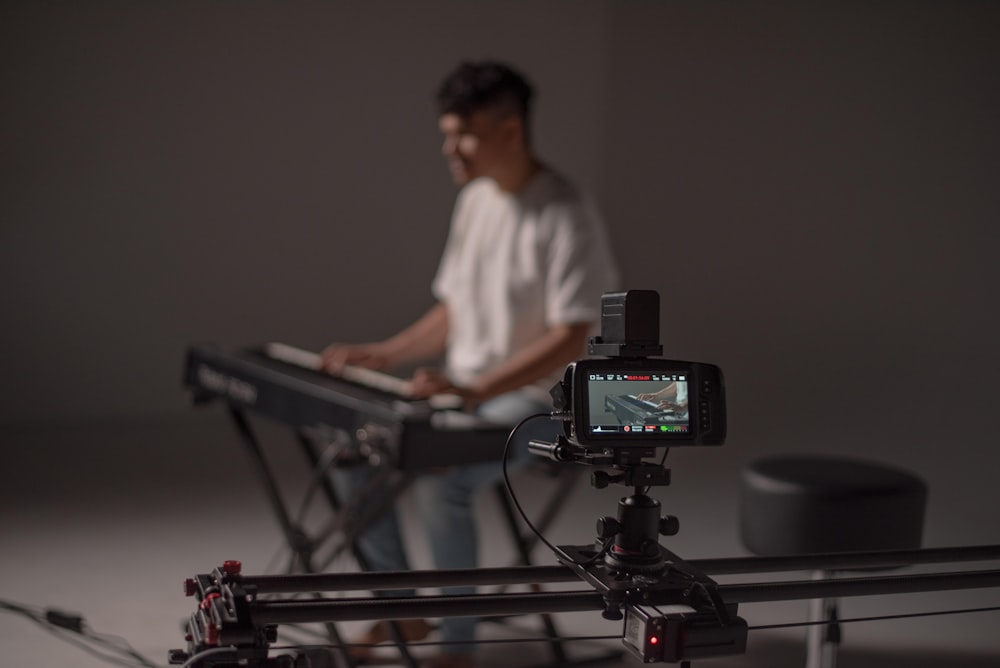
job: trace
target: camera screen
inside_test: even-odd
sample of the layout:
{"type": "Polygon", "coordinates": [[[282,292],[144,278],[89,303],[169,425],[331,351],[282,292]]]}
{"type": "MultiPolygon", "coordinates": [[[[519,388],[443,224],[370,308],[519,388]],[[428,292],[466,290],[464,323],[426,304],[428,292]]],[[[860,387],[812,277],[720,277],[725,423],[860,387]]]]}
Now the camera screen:
{"type": "Polygon", "coordinates": [[[588,438],[638,439],[656,437],[663,438],[691,436],[691,423],[688,405],[688,372],[684,370],[670,370],[640,371],[621,369],[591,369],[584,374],[587,413],[583,423],[588,438]]]}

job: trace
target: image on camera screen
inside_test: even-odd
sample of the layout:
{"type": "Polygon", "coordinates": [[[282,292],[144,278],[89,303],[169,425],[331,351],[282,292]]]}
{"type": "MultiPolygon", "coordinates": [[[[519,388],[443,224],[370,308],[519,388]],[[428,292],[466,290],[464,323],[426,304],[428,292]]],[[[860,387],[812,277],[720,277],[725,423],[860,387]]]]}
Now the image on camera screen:
{"type": "Polygon", "coordinates": [[[586,378],[588,404],[587,432],[589,436],[627,438],[631,436],[662,437],[690,435],[691,425],[688,406],[688,378],[685,372],[590,371],[586,378]]]}

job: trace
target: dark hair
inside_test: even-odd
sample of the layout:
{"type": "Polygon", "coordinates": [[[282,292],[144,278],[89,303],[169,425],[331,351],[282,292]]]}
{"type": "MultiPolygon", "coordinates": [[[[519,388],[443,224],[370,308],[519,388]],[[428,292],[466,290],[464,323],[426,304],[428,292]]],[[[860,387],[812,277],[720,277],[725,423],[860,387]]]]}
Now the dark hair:
{"type": "Polygon", "coordinates": [[[529,82],[515,70],[501,63],[485,61],[477,63],[463,62],[442,82],[436,94],[436,100],[439,115],[452,114],[467,117],[476,111],[490,111],[503,116],[515,114],[527,121],[530,114],[533,90],[529,82]]]}

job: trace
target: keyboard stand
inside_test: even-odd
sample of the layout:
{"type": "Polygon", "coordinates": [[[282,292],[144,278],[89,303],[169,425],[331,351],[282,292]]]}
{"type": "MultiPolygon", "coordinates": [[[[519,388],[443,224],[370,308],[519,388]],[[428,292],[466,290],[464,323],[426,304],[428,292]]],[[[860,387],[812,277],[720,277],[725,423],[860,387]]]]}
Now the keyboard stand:
{"type": "MultiPolygon", "coordinates": [[[[279,486],[245,411],[229,403],[229,412],[249,456],[251,463],[264,487],[273,512],[279,523],[287,545],[293,556],[288,569],[294,571],[297,563],[303,573],[320,573],[337,554],[348,548],[362,570],[369,570],[367,560],[357,547],[356,539],[357,529],[346,535],[342,549],[317,568],[314,561],[316,548],[327,536],[318,541],[308,535],[302,526],[293,520],[279,486]]],[[[343,504],[329,477],[317,469],[321,462],[315,443],[302,432],[296,431],[297,439],[314,474],[322,476],[319,485],[335,518],[341,515],[343,504]]],[[[356,668],[358,661],[345,647],[346,643],[334,623],[328,622],[324,624],[330,643],[340,649],[341,657],[348,668],[356,668]]],[[[390,628],[403,662],[409,668],[418,668],[418,664],[403,641],[402,631],[397,623],[390,621],[390,628]]],[[[394,501],[411,477],[405,476],[405,483],[393,488],[393,494],[380,508],[386,507],[394,501]]],[[[313,593],[314,598],[322,598],[321,593],[313,593]]]]}
{"type": "MultiPolygon", "coordinates": [[[[357,546],[357,536],[366,521],[390,508],[414,478],[411,474],[383,467],[384,475],[390,476],[389,491],[376,506],[366,507],[363,515],[352,517],[324,468],[330,467],[318,450],[316,440],[300,430],[296,430],[296,437],[315,479],[313,483],[317,485],[332,513],[332,520],[313,535],[309,534],[291,513],[259,440],[245,411],[239,407],[227,402],[231,418],[248,453],[251,464],[263,486],[292,556],[288,568],[289,572],[321,573],[347,549],[362,570],[370,570],[366,559],[357,546]],[[343,540],[322,558],[318,558],[318,547],[335,535],[339,535],[343,540]]],[[[540,460],[538,464],[547,468],[546,474],[556,478],[556,485],[534,524],[543,533],[554,520],[563,502],[578,478],[579,469],[570,465],[552,466],[540,460]]],[[[618,659],[623,655],[620,650],[611,650],[592,657],[570,659],[554,620],[550,614],[544,612],[541,616],[553,661],[545,666],[578,666],[618,659]]],[[[516,549],[520,565],[532,565],[530,553],[538,540],[532,532],[522,532],[521,523],[501,481],[496,488],[504,520],[516,549]]],[[[324,623],[330,644],[340,648],[341,657],[348,668],[356,668],[359,662],[345,647],[346,643],[333,622],[324,623]]],[[[390,629],[402,663],[409,668],[418,668],[419,664],[409,650],[397,623],[390,621],[390,629]]],[[[532,585],[533,591],[540,591],[539,585],[532,585]]],[[[314,598],[321,598],[321,594],[313,593],[314,598]]]]}

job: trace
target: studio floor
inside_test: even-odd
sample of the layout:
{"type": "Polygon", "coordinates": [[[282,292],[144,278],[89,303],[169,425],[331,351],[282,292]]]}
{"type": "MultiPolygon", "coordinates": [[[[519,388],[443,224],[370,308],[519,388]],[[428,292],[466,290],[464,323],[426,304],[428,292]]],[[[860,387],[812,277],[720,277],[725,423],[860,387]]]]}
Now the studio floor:
{"type": "MultiPolygon", "coordinates": [[[[0,471],[0,600],[37,609],[56,609],[81,614],[93,632],[120,637],[156,665],[167,665],[168,650],[184,646],[181,624],[194,610],[194,600],[183,595],[182,581],[231,559],[240,560],[247,575],[278,573],[288,557],[279,526],[240,441],[223,413],[206,410],[187,418],[5,426],[0,431],[7,461],[0,471]]],[[[846,624],[839,664],[842,668],[961,666],[974,668],[1000,665],[1000,611],[846,624]]],[[[670,453],[674,484],[654,493],[682,523],[679,535],[662,541],[673,551],[689,559],[747,556],[738,543],[736,488],[745,456],[728,448],[670,453]]],[[[746,654],[693,662],[695,666],[760,667],[803,666],[803,629],[760,629],[804,620],[806,602],[744,604],[739,611],[752,628],[746,654]]],[[[0,665],[92,668],[111,664],[73,644],[74,636],[55,635],[10,611],[0,616],[0,665]]],[[[843,602],[842,617],[851,618],[999,606],[1000,589],[858,598],[843,602]]],[[[485,667],[552,665],[548,647],[534,640],[541,627],[536,617],[524,616],[505,624],[483,624],[478,662],[485,667]]],[[[597,516],[613,514],[622,489],[593,490],[582,475],[546,535],[555,544],[589,544],[597,516]]],[[[595,612],[558,613],[555,618],[571,658],[587,659],[620,647],[621,623],[607,621],[595,612]]],[[[309,475],[291,437],[278,426],[258,424],[267,455],[291,506],[299,504],[309,475]]],[[[505,566],[514,563],[514,548],[498,517],[497,500],[485,495],[477,509],[481,516],[483,566],[505,566]]],[[[996,543],[985,531],[961,529],[962,519],[932,506],[928,519],[926,547],[996,543]]],[[[526,473],[513,478],[522,506],[537,510],[552,481],[526,473]]],[[[429,567],[426,551],[404,502],[403,515],[416,568],[429,567]]],[[[627,655],[598,665],[617,666],[640,665],[637,659],[627,655]]],[[[291,628],[278,630],[280,643],[302,642],[291,628]]],[[[555,563],[543,547],[533,553],[536,564],[555,563]]],[[[345,622],[341,628],[349,637],[363,622],[345,622]]],[[[306,517],[322,523],[323,508],[314,508],[306,517]]],[[[396,655],[388,649],[379,656],[391,665],[396,655]]],[[[730,577],[722,582],[757,581],[751,577],[730,577]]],[[[417,647],[416,654],[434,652],[434,647],[417,647]]]]}

